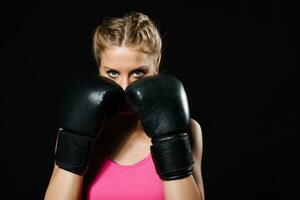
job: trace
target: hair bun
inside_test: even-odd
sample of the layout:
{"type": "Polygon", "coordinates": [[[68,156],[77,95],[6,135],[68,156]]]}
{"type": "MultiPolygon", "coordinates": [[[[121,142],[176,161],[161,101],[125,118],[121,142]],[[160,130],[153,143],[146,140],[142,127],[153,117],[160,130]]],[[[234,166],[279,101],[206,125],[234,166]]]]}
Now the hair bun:
{"type": "Polygon", "coordinates": [[[132,21],[133,21],[138,24],[141,24],[145,22],[149,22],[150,20],[148,16],[142,13],[138,12],[132,12],[127,15],[132,21]]]}

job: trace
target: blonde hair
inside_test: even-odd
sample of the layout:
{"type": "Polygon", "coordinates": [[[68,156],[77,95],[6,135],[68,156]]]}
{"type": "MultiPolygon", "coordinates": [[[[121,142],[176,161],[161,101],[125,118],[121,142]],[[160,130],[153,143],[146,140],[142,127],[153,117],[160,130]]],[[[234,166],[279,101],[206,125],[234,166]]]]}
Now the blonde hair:
{"type": "Polygon", "coordinates": [[[161,57],[161,51],[162,43],[160,34],[156,25],[148,16],[139,12],[131,12],[133,13],[126,14],[122,17],[115,17],[104,19],[102,24],[97,27],[94,33],[93,38],[93,53],[97,63],[98,67],[100,67],[101,61],[100,56],[103,51],[111,47],[125,47],[140,51],[147,54],[153,58],[155,62],[156,67],[158,67],[160,63],[161,57]]]}

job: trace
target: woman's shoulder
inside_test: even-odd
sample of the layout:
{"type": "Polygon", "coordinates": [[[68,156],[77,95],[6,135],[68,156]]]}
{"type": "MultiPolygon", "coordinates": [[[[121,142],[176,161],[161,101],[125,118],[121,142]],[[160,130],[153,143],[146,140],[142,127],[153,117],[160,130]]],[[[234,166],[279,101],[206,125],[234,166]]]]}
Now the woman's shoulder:
{"type": "Polygon", "coordinates": [[[191,119],[190,128],[190,133],[191,141],[193,152],[194,153],[196,158],[199,159],[201,159],[203,143],[202,140],[202,129],[200,125],[195,119],[191,119]]]}
{"type": "Polygon", "coordinates": [[[192,118],[191,117],[190,126],[190,130],[192,134],[201,134],[202,136],[202,130],[201,126],[199,122],[192,118]]]}

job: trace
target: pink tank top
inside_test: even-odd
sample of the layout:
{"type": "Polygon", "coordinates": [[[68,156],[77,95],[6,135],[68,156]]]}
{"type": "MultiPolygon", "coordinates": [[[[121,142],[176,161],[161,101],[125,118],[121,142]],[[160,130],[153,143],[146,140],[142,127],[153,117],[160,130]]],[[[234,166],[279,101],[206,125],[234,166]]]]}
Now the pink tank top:
{"type": "Polygon", "coordinates": [[[104,162],[96,177],[89,187],[88,192],[88,200],[164,200],[163,189],[163,184],[156,172],[155,169],[151,154],[149,154],[146,158],[132,165],[121,165],[109,159],[104,162]]]}

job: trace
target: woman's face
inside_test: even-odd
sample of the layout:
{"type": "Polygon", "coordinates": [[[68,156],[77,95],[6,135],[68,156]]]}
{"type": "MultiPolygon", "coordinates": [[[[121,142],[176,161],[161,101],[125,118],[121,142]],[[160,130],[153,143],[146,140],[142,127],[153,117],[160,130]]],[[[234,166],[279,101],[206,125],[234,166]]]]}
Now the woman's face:
{"type": "Polygon", "coordinates": [[[158,70],[154,64],[154,60],[146,54],[140,51],[134,50],[124,47],[116,47],[108,49],[101,53],[100,59],[101,57],[100,75],[104,76],[114,81],[118,84],[125,90],[128,85],[134,81],[146,76],[156,75],[158,70]]]}

